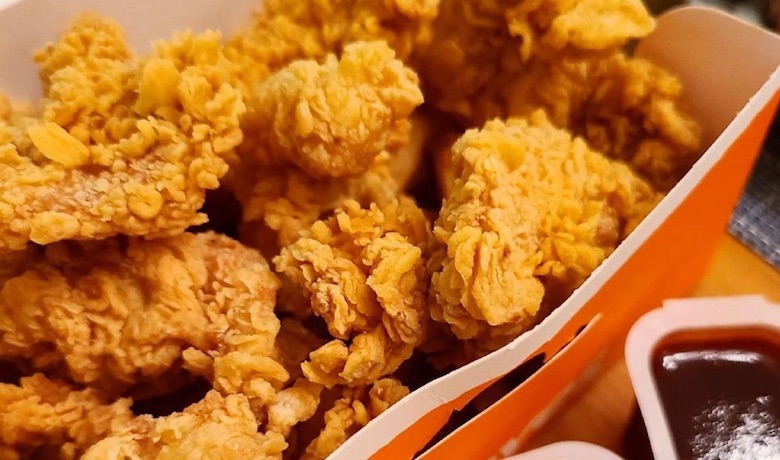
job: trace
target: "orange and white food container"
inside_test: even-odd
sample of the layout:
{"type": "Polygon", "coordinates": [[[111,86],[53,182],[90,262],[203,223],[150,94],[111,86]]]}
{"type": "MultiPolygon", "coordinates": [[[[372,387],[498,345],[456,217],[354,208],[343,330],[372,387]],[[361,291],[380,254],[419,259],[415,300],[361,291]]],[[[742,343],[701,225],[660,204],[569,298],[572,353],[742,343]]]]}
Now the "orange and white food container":
{"type": "MultiPolygon", "coordinates": [[[[501,349],[418,389],[364,428],[332,455],[333,460],[364,458],[400,460],[415,457],[453,414],[496,380],[534,357],[544,365],[527,380],[481,414],[421,455],[424,459],[485,458],[512,455],[524,436],[533,430],[580,375],[621,355],[619,346],[607,347],[623,338],[636,319],[666,298],[684,296],[702,276],[720,239],[766,133],[780,96],[780,38],[715,10],[690,6],[660,16],[656,31],[638,44],[637,53],[674,72],[685,84],[687,104],[703,126],[707,151],[689,172],[646,219],[562,306],[535,328],[501,349]]],[[[259,0],[233,0],[228,3],[209,0],[138,0],[131,2],[99,0],[0,0],[0,63],[0,88],[13,98],[35,98],[41,93],[30,54],[44,43],[54,39],[78,13],[90,10],[115,18],[126,30],[130,42],[140,53],[149,49],[151,42],[181,29],[230,31],[248,20],[259,0]]]]}
{"type": "Polygon", "coordinates": [[[621,458],[605,448],[584,442],[569,441],[571,442],[560,442],[536,449],[532,451],[507,458],[506,460],[621,460],[621,458]]]}
{"type": "Polygon", "coordinates": [[[768,303],[760,297],[733,297],[729,298],[668,301],[662,307],[643,316],[630,331],[625,348],[627,366],[655,458],[687,460],[693,458],[778,458],[780,454],[780,305],[768,303]]]}

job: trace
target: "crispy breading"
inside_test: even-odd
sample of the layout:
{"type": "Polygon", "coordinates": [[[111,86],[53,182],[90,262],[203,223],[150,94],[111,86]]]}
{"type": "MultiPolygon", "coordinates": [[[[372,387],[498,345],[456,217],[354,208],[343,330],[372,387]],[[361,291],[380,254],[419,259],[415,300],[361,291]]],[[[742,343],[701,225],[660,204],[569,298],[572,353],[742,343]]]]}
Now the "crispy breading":
{"type": "Polygon", "coordinates": [[[119,234],[154,237],[181,233],[186,227],[204,222],[205,216],[197,212],[203,203],[206,189],[215,189],[228,168],[223,158],[243,139],[238,120],[245,109],[240,92],[229,84],[233,74],[230,62],[222,55],[219,33],[180,33],[172,41],[157,43],[150,57],[140,60],[133,58],[118,24],[89,14],[76,21],[60,40],[36,54],[46,95],[42,114],[36,118],[23,118],[11,124],[0,122],[0,249],[22,249],[29,241],[44,244],[66,239],[97,239],[119,234]]]}
{"type": "Polygon", "coordinates": [[[317,438],[310,443],[301,457],[302,460],[324,460],[340,446],[351,436],[409,393],[409,389],[393,378],[384,378],[372,384],[352,388],[346,386],[342,391],[341,398],[336,401],[334,406],[327,411],[324,416],[324,426],[317,438]]]}
{"type": "Polygon", "coordinates": [[[281,247],[292,244],[319,219],[330,214],[348,200],[354,200],[365,206],[375,203],[382,205],[388,203],[400,193],[399,186],[390,173],[387,155],[382,155],[368,171],[356,177],[338,179],[334,178],[312,179],[297,168],[259,168],[251,174],[237,175],[242,180],[234,182],[237,197],[243,206],[243,223],[239,237],[245,244],[258,248],[269,258],[277,255],[281,247]]]}
{"type": "Polygon", "coordinates": [[[364,384],[389,374],[410,357],[413,350],[424,338],[426,320],[425,301],[427,277],[425,261],[430,241],[430,227],[424,214],[409,198],[402,198],[382,207],[373,205],[364,210],[357,202],[348,201],[329,218],[315,223],[308,234],[292,244],[283,248],[281,254],[274,259],[276,270],[306,292],[314,313],[324,319],[330,333],[335,339],[311,353],[310,360],[302,365],[305,377],[329,388],[339,384],[364,384]]]}
{"type": "Polygon", "coordinates": [[[533,64],[527,72],[506,87],[504,95],[508,103],[508,112],[514,116],[526,116],[539,108],[545,109],[554,124],[586,139],[593,148],[611,157],[625,161],[660,190],[669,190],[688,170],[700,154],[700,126],[681,108],[682,86],[678,79],[651,62],[618,52],[597,58],[563,58],[533,64]]]}
{"type": "Polygon", "coordinates": [[[471,126],[478,126],[491,117],[505,113],[505,105],[498,96],[503,87],[525,71],[529,60],[535,57],[559,56],[565,53],[598,53],[619,48],[630,39],[643,37],[652,31],[654,23],[640,0],[589,0],[581,1],[559,0],[493,0],[489,1],[467,0],[442,0],[440,14],[434,23],[432,43],[418,51],[414,61],[426,85],[426,94],[435,105],[448,112],[460,115],[471,122],[471,126]],[[604,26],[591,27],[590,23],[604,26]]]}
{"type": "Polygon", "coordinates": [[[489,122],[483,130],[470,130],[455,143],[452,150],[455,181],[436,222],[434,232],[440,247],[429,263],[432,272],[430,313],[434,320],[448,324],[459,339],[479,339],[486,334],[499,337],[518,333],[533,322],[542,304],[546,285],[553,284],[572,289],[581,284],[661,198],[648,183],[639,178],[624,164],[609,159],[588,147],[584,141],[554,127],[541,111],[528,118],[489,122]]]}
{"type": "Polygon", "coordinates": [[[22,378],[19,385],[0,383],[0,454],[0,458],[26,457],[72,459],[77,458],[86,448],[123,427],[132,417],[129,398],[110,402],[93,389],[75,390],[62,381],[49,380],[42,374],[35,374],[29,377],[22,378]]]}
{"type": "MultiPolygon", "coordinates": [[[[115,393],[140,382],[151,380],[178,364],[184,351],[191,347],[213,355],[225,365],[233,358],[252,352],[254,360],[241,361],[248,367],[270,360],[279,323],[273,311],[275,295],[279,283],[260,254],[226,237],[210,233],[188,234],[148,241],[112,239],[87,243],[59,243],[46,248],[45,256],[21,274],[5,282],[0,291],[0,359],[25,359],[38,369],[65,367],[69,377],[78,382],[115,393]]],[[[270,364],[277,374],[286,374],[280,364],[270,364]]],[[[211,357],[198,368],[211,365],[211,357]]],[[[252,379],[249,371],[242,378],[252,379]]]]}
{"type": "Polygon", "coordinates": [[[387,149],[395,139],[406,137],[410,128],[408,119],[415,107],[424,102],[416,73],[395,58],[392,50],[384,42],[357,42],[346,46],[339,59],[330,53],[321,64],[314,60],[296,61],[274,74],[258,87],[255,95],[262,103],[253,107],[242,125],[248,141],[241,147],[242,155],[251,157],[249,164],[272,165],[291,163],[298,166],[310,177],[339,177],[363,173],[373,164],[377,156],[387,149]]]}
{"type": "Polygon", "coordinates": [[[292,1],[284,0],[266,0],[255,14],[251,25],[232,36],[227,45],[227,55],[241,66],[240,76],[246,88],[253,88],[271,74],[293,61],[301,59],[319,59],[330,53],[340,54],[346,45],[358,41],[370,41],[379,40],[387,42],[401,60],[405,60],[417,46],[427,44],[430,40],[430,27],[438,12],[439,0],[349,0],[345,1],[319,0],[292,1]]]}
{"type": "Polygon", "coordinates": [[[287,446],[282,436],[276,432],[259,433],[257,420],[251,411],[249,400],[243,395],[222,396],[218,391],[210,391],[201,401],[188,407],[181,412],[158,418],[143,416],[137,417],[120,432],[92,446],[84,456],[83,460],[102,460],[106,459],[125,460],[169,460],[191,458],[214,460],[243,458],[259,460],[281,460],[283,451],[287,446]]]}

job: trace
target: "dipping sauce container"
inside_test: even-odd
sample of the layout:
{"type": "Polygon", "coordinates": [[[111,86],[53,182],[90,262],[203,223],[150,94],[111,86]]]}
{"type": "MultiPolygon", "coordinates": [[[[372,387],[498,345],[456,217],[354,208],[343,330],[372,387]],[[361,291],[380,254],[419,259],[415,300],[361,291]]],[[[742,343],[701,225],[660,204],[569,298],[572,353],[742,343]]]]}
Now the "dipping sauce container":
{"type": "Polygon", "coordinates": [[[769,303],[758,297],[721,298],[673,301],[641,318],[630,331],[626,345],[626,361],[655,459],[780,459],[780,306],[769,303]]]}

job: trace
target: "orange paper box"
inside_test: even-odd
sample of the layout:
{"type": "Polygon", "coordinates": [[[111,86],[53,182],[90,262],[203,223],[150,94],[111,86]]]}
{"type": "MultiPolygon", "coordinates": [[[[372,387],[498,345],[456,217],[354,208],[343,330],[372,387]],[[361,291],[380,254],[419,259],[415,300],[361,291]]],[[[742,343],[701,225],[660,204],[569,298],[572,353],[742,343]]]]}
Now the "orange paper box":
{"type": "MultiPolygon", "coordinates": [[[[687,6],[659,17],[657,30],[638,45],[637,53],[671,70],[682,79],[693,114],[701,121],[709,148],[691,170],[648,217],[562,306],[532,330],[501,349],[417,390],[368,425],[332,455],[333,460],[375,459],[400,460],[413,458],[450,417],[494,381],[543,352],[546,363],[525,382],[463,427],[422,455],[422,459],[474,459],[500,457],[514,453],[523,436],[534,429],[581,374],[621,354],[620,340],[636,319],[666,298],[684,296],[701,277],[721,236],[757,154],[778,103],[780,38],[715,10],[687,6]]],[[[197,31],[211,28],[228,32],[247,20],[259,0],[165,0],[110,1],[106,0],[0,0],[0,60],[4,65],[0,75],[0,88],[13,98],[36,98],[41,93],[31,57],[32,51],[56,37],[78,13],[90,10],[115,18],[126,28],[131,44],[139,51],[148,50],[152,40],[167,37],[175,30],[189,28],[197,31]]]]}

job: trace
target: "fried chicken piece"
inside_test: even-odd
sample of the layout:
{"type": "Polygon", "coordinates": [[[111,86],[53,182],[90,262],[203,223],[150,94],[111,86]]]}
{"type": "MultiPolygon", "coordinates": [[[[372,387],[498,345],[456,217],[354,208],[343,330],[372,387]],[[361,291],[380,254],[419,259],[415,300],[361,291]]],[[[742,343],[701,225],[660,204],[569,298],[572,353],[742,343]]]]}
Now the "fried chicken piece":
{"type": "Polygon", "coordinates": [[[0,123],[0,227],[0,249],[22,249],[29,241],[44,244],[66,239],[98,239],[120,234],[154,237],[178,234],[191,225],[203,223],[206,217],[198,212],[203,203],[206,189],[215,189],[228,168],[223,158],[243,139],[238,122],[245,109],[240,92],[229,84],[235,72],[221,51],[220,35],[211,31],[197,36],[189,32],[177,35],[171,42],[158,42],[150,56],[142,60],[134,59],[118,24],[92,15],[83,16],[57,41],[36,54],[45,93],[43,112],[37,118],[21,117],[0,123]]]}
{"type": "Polygon", "coordinates": [[[334,406],[325,413],[324,420],[325,424],[317,438],[310,443],[301,458],[303,460],[324,460],[355,433],[404,397],[409,394],[409,389],[393,378],[384,378],[370,385],[365,385],[353,388],[345,387],[342,393],[342,397],[336,401],[334,406]]]}
{"type": "Polygon", "coordinates": [[[611,160],[589,148],[584,141],[554,127],[542,112],[536,112],[528,119],[489,122],[482,130],[470,130],[453,146],[453,168],[456,178],[435,225],[434,233],[441,246],[431,259],[431,314],[434,320],[448,324],[459,339],[486,341],[491,337],[499,337],[498,342],[519,333],[533,323],[546,296],[559,297],[553,292],[544,292],[553,286],[570,292],[584,281],[662,197],[648,183],[637,177],[625,164],[611,160]]]}
{"type": "Polygon", "coordinates": [[[282,250],[281,254],[274,259],[276,270],[305,292],[314,313],[325,320],[329,332],[335,339],[312,352],[302,367],[305,376],[313,382],[322,384],[329,388],[341,384],[358,385],[365,384],[392,373],[404,361],[410,357],[413,350],[424,338],[427,316],[425,302],[427,279],[425,260],[430,242],[430,227],[424,214],[410,199],[403,197],[383,207],[375,205],[362,209],[357,202],[348,201],[329,218],[315,223],[308,234],[282,250]]]}
{"type": "Polygon", "coordinates": [[[278,254],[281,247],[292,244],[319,219],[330,214],[348,200],[355,200],[364,206],[374,203],[383,204],[388,203],[400,193],[400,187],[391,175],[388,165],[389,157],[383,154],[368,171],[356,177],[339,179],[332,178],[312,179],[297,168],[261,168],[248,175],[237,174],[238,180],[234,182],[237,197],[243,206],[243,223],[240,233],[241,241],[249,246],[258,248],[269,258],[278,254]]]}
{"type": "Polygon", "coordinates": [[[276,432],[259,433],[257,420],[252,412],[248,398],[243,395],[222,396],[218,391],[210,391],[203,400],[169,416],[157,418],[146,416],[137,417],[122,431],[96,444],[86,452],[83,460],[140,460],[153,459],[160,460],[190,458],[217,460],[236,458],[264,460],[281,460],[282,452],[287,446],[282,436],[276,432]]]}
{"type": "Polygon", "coordinates": [[[654,22],[640,0],[530,0],[506,0],[486,2],[477,0],[442,0],[440,14],[434,23],[432,43],[418,51],[414,62],[426,85],[426,94],[435,105],[445,111],[459,115],[470,122],[470,126],[478,126],[488,119],[507,114],[501,112],[506,108],[496,93],[525,70],[527,63],[532,57],[559,55],[566,53],[598,53],[619,48],[631,39],[643,37],[652,31],[654,22]]]}
{"type": "Polygon", "coordinates": [[[320,400],[320,394],[323,388],[321,385],[313,383],[305,379],[301,378],[296,380],[294,385],[279,392],[275,400],[268,408],[268,415],[267,430],[282,434],[285,438],[290,435],[292,428],[299,423],[308,420],[316,413],[320,400]]]}
{"type": "Polygon", "coordinates": [[[228,42],[226,54],[241,66],[240,76],[246,88],[253,88],[271,74],[295,60],[304,59],[319,59],[330,53],[340,54],[347,44],[359,41],[385,41],[403,61],[410,56],[415,47],[426,44],[430,41],[430,27],[438,12],[439,0],[358,0],[336,1],[309,0],[293,2],[285,0],[266,0],[255,15],[251,25],[235,34],[228,42]]]}
{"type": "Polygon", "coordinates": [[[256,98],[262,103],[253,106],[242,127],[248,138],[240,150],[261,165],[295,164],[311,177],[339,177],[363,173],[373,164],[377,156],[391,145],[394,139],[406,137],[410,126],[408,119],[414,109],[423,102],[417,75],[394,56],[394,52],[384,42],[356,42],[345,47],[340,59],[330,53],[321,64],[314,60],[296,61],[271,76],[257,89],[256,98]]]}
{"type": "MultiPolygon", "coordinates": [[[[325,344],[327,340],[321,337],[304,324],[304,322],[295,318],[285,318],[281,320],[281,328],[276,338],[274,358],[279,362],[282,363],[290,376],[291,380],[296,380],[302,376],[302,372],[300,364],[306,360],[310,353],[325,344]]],[[[307,308],[311,308],[307,302],[307,308]]]]}
{"type": "Polygon", "coordinates": [[[48,246],[44,256],[20,275],[5,282],[0,291],[0,359],[24,359],[39,369],[64,369],[72,380],[115,394],[140,382],[153,380],[181,362],[183,352],[191,347],[208,354],[187,365],[204,373],[215,367],[215,384],[223,390],[231,386],[222,381],[229,378],[251,382],[262,365],[272,368],[270,374],[286,376],[283,367],[270,358],[279,324],[273,310],[278,281],[260,254],[226,237],[203,232],[153,240],[115,239],[85,243],[66,242],[48,246]]]}
{"type": "Polygon", "coordinates": [[[50,458],[75,459],[91,445],[118,430],[132,418],[129,399],[119,399],[111,404],[94,389],[74,390],[63,382],[50,380],[40,373],[22,378],[19,385],[0,384],[0,458],[50,458]]]}
{"type": "Polygon", "coordinates": [[[628,57],[620,51],[604,57],[594,58],[567,58],[535,62],[528,71],[506,87],[505,97],[508,102],[508,112],[514,116],[526,116],[539,108],[545,109],[555,125],[569,130],[586,139],[593,148],[611,157],[625,161],[660,190],[667,191],[677,183],[699,157],[702,132],[697,122],[681,109],[682,86],[678,79],[661,68],[646,60],[628,57]]]}

